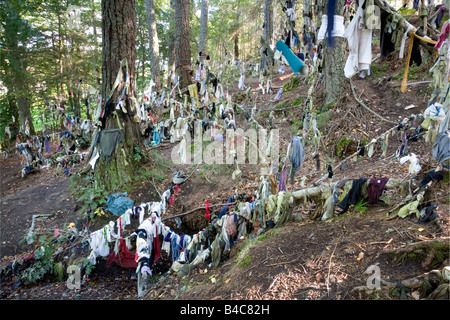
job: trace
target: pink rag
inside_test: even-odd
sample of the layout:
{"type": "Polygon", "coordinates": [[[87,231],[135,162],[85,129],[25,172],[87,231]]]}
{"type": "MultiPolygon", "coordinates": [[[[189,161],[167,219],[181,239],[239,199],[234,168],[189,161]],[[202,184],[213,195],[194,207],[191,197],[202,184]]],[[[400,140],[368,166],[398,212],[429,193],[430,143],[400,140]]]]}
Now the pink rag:
{"type": "Polygon", "coordinates": [[[448,22],[446,22],[442,28],[440,35],[437,41],[437,42],[434,47],[435,49],[439,49],[444,41],[445,41],[447,35],[450,31],[450,23],[448,22]]]}

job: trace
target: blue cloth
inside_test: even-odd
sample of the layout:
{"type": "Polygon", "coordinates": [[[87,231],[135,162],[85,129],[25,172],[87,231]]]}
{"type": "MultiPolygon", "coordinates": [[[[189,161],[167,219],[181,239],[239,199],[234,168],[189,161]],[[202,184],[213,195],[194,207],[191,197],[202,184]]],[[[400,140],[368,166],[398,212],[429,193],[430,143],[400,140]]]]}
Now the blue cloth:
{"type": "Polygon", "coordinates": [[[153,132],[153,138],[152,145],[159,145],[160,143],[160,132],[155,130],[157,129],[155,128],[153,132]]]}
{"type": "Polygon", "coordinates": [[[133,209],[134,201],[128,198],[127,199],[128,193],[126,192],[122,193],[118,193],[112,194],[109,196],[105,205],[103,208],[105,211],[109,211],[115,215],[120,216],[125,213],[128,209],[133,209]]]}
{"type": "Polygon", "coordinates": [[[304,64],[291,50],[282,40],[279,40],[276,44],[276,48],[277,50],[282,52],[283,56],[285,57],[291,68],[294,73],[298,74],[304,66],[304,64]]]}
{"type": "Polygon", "coordinates": [[[176,261],[179,257],[180,252],[179,252],[178,248],[177,241],[179,237],[177,234],[173,234],[171,240],[172,258],[173,261],[176,261]]]}
{"type": "Polygon", "coordinates": [[[227,214],[228,210],[229,210],[228,207],[229,206],[225,206],[221,208],[218,212],[218,219],[220,219],[223,215],[227,214]]]}
{"type": "Polygon", "coordinates": [[[50,147],[49,139],[47,138],[46,137],[45,142],[46,152],[49,153],[51,152],[50,147]]]}
{"type": "Polygon", "coordinates": [[[328,21],[327,28],[327,34],[328,46],[330,47],[334,47],[334,40],[332,36],[332,34],[334,27],[334,19],[336,4],[336,0],[330,0],[328,1],[327,10],[328,21]]]}

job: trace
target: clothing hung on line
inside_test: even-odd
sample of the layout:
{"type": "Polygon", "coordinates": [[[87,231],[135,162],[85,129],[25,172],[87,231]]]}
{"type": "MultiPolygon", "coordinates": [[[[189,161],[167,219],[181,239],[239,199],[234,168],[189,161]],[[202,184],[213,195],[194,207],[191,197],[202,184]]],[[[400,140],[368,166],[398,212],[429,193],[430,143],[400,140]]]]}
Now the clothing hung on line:
{"type": "Polygon", "coordinates": [[[442,173],[442,172],[431,170],[431,171],[427,173],[426,177],[420,182],[420,186],[422,186],[422,187],[429,183],[430,181],[434,181],[433,182],[442,180],[444,177],[442,173]]]}
{"type": "Polygon", "coordinates": [[[299,136],[294,136],[291,142],[292,146],[292,153],[290,156],[290,160],[292,164],[291,177],[291,184],[295,183],[294,182],[294,177],[296,172],[301,169],[301,167],[305,157],[305,154],[303,145],[299,136]]]}
{"type": "Polygon", "coordinates": [[[438,134],[434,143],[432,147],[432,156],[440,163],[442,163],[450,159],[450,130],[444,130],[438,134]]]}
{"type": "Polygon", "coordinates": [[[371,178],[368,185],[368,194],[369,204],[374,204],[378,203],[378,201],[384,190],[384,188],[389,179],[390,178],[371,178]]]}
{"type": "Polygon", "coordinates": [[[345,197],[337,206],[343,210],[340,214],[344,213],[349,209],[350,205],[354,205],[357,204],[361,197],[362,191],[361,193],[362,186],[367,180],[367,178],[361,178],[359,179],[354,179],[352,182],[352,187],[345,197]]]}
{"type": "Polygon", "coordinates": [[[134,258],[134,255],[127,247],[124,239],[119,239],[119,244],[118,253],[115,252],[115,250],[111,251],[110,255],[109,255],[106,263],[106,267],[109,268],[113,262],[120,266],[124,268],[136,268],[138,264],[137,263],[134,258]]]}
{"type": "Polygon", "coordinates": [[[388,19],[389,13],[382,11],[381,14],[381,25],[380,40],[381,56],[380,54],[381,59],[383,59],[387,57],[391,52],[395,51],[395,45],[392,41],[392,33],[387,32],[385,31],[387,19],[388,19]]]}
{"type": "Polygon", "coordinates": [[[413,45],[412,49],[410,63],[409,61],[409,66],[412,66],[413,62],[414,64],[415,62],[416,66],[420,66],[422,63],[422,59],[420,51],[420,47],[419,42],[420,40],[415,37],[414,38],[413,45]]]}

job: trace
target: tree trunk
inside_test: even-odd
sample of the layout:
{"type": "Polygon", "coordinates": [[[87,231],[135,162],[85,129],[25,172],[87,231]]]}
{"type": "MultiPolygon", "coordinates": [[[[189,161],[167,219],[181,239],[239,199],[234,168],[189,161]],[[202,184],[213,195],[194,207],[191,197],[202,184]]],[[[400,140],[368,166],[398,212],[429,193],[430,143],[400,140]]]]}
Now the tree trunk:
{"type": "Polygon", "coordinates": [[[27,126],[29,130],[27,134],[32,135],[36,134],[31,115],[31,110],[27,92],[28,90],[26,89],[24,84],[19,81],[18,86],[15,86],[15,95],[17,99],[17,103],[19,107],[19,117],[21,125],[21,132],[25,132],[27,126]]]}
{"type": "Polygon", "coordinates": [[[64,96],[63,81],[63,61],[62,34],[62,30],[61,15],[58,15],[58,50],[59,58],[58,56],[59,68],[59,85],[58,90],[60,94],[58,98],[62,101],[64,96]]]}
{"type": "Polygon", "coordinates": [[[265,0],[264,19],[264,25],[263,34],[261,38],[261,49],[260,47],[261,64],[263,67],[265,77],[266,76],[271,73],[274,60],[274,53],[270,46],[273,30],[273,15],[272,4],[273,0],[265,0]]]}
{"type": "Polygon", "coordinates": [[[239,35],[237,32],[234,37],[234,55],[236,60],[239,60],[239,44],[238,46],[239,40],[239,35]]]}
{"type": "Polygon", "coordinates": [[[18,107],[18,112],[20,123],[21,132],[25,132],[25,124],[28,123],[29,133],[30,135],[34,135],[35,131],[31,115],[31,108],[29,100],[29,93],[28,86],[26,82],[27,81],[25,60],[23,51],[24,47],[18,48],[18,43],[16,38],[12,47],[8,47],[11,53],[8,58],[9,62],[12,67],[12,84],[14,92],[18,107]]]}
{"type": "Polygon", "coordinates": [[[135,173],[135,167],[133,157],[133,146],[140,145],[139,136],[139,124],[133,121],[134,111],[133,98],[135,94],[135,57],[136,53],[135,38],[136,28],[135,17],[135,0],[102,0],[102,59],[102,99],[106,109],[110,101],[113,112],[104,119],[104,125],[101,129],[100,134],[109,129],[121,129],[123,140],[116,146],[109,162],[101,156],[98,160],[95,169],[95,179],[98,185],[103,186],[108,191],[114,191],[133,181],[135,173]],[[122,100],[125,106],[126,113],[116,109],[116,102],[123,90],[127,84],[126,93],[122,100]],[[123,76],[118,86],[114,89],[114,84],[122,62],[128,64],[128,79],[126,73],[126,68],[122,67],[123,76]]]}
{"type": "Polygon", "coordinates": [[[168,41],[168,87],[171,88],[171,84],[173,80],[175,69],[175,58],[174,60],[175,53],[174,48],[175,44],[174,33],[174,19],[175,13],[174,4],[175,0],[170,0],[170,16],[169,14],[170,20],[169,24],[168,41]]]}
{"type": "Polygon", "coordinates": [[[154,7],[154,0],[145,0],[146,12],[148,28],[149,40],[149,51],[151,67],[151,78],[155,84],[155,90],[159,91],[161,87],[160,80],[159,50],[159,44],[157,31],[156,26],[156,21],[154,7]]]}
{"type": "Polygon", "coordinates": [[[175,71],[179,78],[179,85],[180,89],[183,89],[192,83],[193,72],[190,65],[191,63],[190,40],[189,12],[190,8],[190,0],[174,0],[175,16],[175,27],[174,31],[175,45],[175,71]]]}
{"type": "Polygon", "coordinates": [[[201,5],[200,29],[199,36],[199,46],[198,51],[204,53],[205,53],[207,46],[207,34],[208,22],[209,4],[209,0],[202,0],[201,5]]]}
{"type": "MultiPolygon", "coordinates": [[[[346,61],[347,54],[346,51],[346,39],[343,37],[334,37],[334,47],[329,47],[327,43],[327,37],[322,41],[323,47],[323,67],[325,91],[326,96],[325,99],[325,104],[335,101],[341,93],[347,80],[344,73],[344,68],[346,61]]],[[[336,0],[336,5],[335,14],[340,15],[345,4],[345,0],[336,0]]],[[[325,3],[325,8],[328,6],[325,3]]]]}
{"type": "Polygon", "coordinates": [[[273,31],[273,13],[272,6],[273,0],[265,0],[264,21],[264,25],[263,38],[265,42],[270,46],[271,42],[273,31]]]}

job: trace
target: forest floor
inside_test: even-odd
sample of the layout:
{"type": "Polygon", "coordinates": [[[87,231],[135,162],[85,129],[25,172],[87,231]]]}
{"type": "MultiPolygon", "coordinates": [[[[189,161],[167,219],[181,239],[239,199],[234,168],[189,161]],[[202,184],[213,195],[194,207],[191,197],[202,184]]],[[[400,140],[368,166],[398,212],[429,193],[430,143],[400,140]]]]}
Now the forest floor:
{"type": "MultiPolygon", "coordinates": [[[[382,279],[392,282],[416,277],[442,265],[435,265],[430,261],[411,259],[396,260],[385,252],[413,243],[448,237],[450,228],[449,183],[441,181],[432,186],[433,203],[437,204],[440,226],[434,223],[427,225],[417,223],[417,219],[387,219],[387,211],[405,199],[397,191],[386,192],[384,197],[385,205],[369,206],[361,210],[351,209],[346,214],[324,221],[310,219],[315,205],[308,202],[294,209],[295,219],[281,227],[272,229],[259,236],[238,241],[216,269],[206,264],[185,277],[155,275],[155,283],[146,296],[140,299],[163,300],[269,299],[274,300],[357,299],[399,299],[399,295],[391,291],[377,291],[368,296],[362,291],[354,291],[353,288],[366,285],[369,275],[364,273],[370,265],[379,265],[382,279]]],[[[0,266],[31,254],[35,246],[21,242],[30,227],[32,214],[51,213],[55,215],[37,222],[35,230],[63,228],[78,218],[79,208],[70,191],[70,177],[55,174],[54,168],[50,167],[30,174],[22,179],[20,175],[20,157],[11,153],[6,159],[0,160],[1,241],[0,266]]],[[[100,262],[81,289],[69,289],[65,282],[45,281],[33,286],[15,285],[14,281],[2,283],[0,289],[0,299],[29,299],[44,300],[62,299],[83,300],[108,299],[130,300],[137,299],[137,281],[133,270],[114,266],[108,269],[100,262]]],[[[431,90],[427,83],[410,86],[404,94],[400,90],[403,61],[377,61],[372,65],[372,76],[353,79],[359,98],[377,113],[396,123],[411,115],[421,113],[426,109],[431,90]],[[415,105],[413,109],[405,110],[411,104],[415,105]]],[[[324,145],[319,151],[322,166],[320,171],[316,171],[316,163],[310,146],[306,146],[306,157],[301,170],[297,172],[294,185],[288,185],[289,190],[300,189],[302,175],[307,175],[306,185],[310,185],[326,172],[326,164],[335,164],[340,160],[335,153],[336,141],[347,134],[358,140],[374,138],[396,125],[382,121],[357,104],[350,89],[332,108],[338,114],[321,129],[324,145]]],[[[206,200],[214,204],[224,203],[234,192],[250,194],[259,187],[259,167],[247,164],[240,167],[242,174],[238,182],[231,179],[232,169],[225,165],[202,165],[196,166],[170,166],[174,170],[183,169],[189,178],[181,187],[173,206],[168,209],[168,216],[204,206],[206,200]]],[[[275,75],[271,82],[275,92],[257,97],[257,113],[255,119],[267,128],[271,118],[273,127],[280,130],[280,151],[286,150],[286,146],[295,134],[302,107],[280,109],[269,116],[274,106],[282,103],[289,107],[299,97],[306,101],[308,84],[303,81],[291,91],[283,93],[278,101],[274,100],[277,89],[291,79],[288,67],[286,73],[275,75]]],[[[333,182],[342,178],[381,177],[404,179],[407,175],[407,164],[401,165],[394,155],[401,141],[400,133],[395,133],[390,141],[386,158],[380,158],[380,149],[376,149],[373,158],[362,157],[333,173],[333,182]]],[[[136,202],[158,200],[155,190],[164,191],[171,183],[170,171],[166,177],[155,182],[146,180],[135,186],[128,196],[136,202]]],[[[422,173],[434,168],[438,163],[430,156],[431,144],[421,140],[407,144],[406,154],[415,153],[421,159],[422,173]]],[[[181,218],[183,232],[194,234],[207,225],[204,210],[198,210],[181,218]]],[[[413,81],[429,80],[428,67],[417,68],[413,81]]],[[[159,150],[165,163],[170,163],[172,146],[166,147],[160,146],[159,150]]],[[[249,125],[241,113],[236,119],[237,128],[247,129],[249,125]]],[[[244,84],[256,90],[259,84],[257,79],[248,78],[244,84]]],[[[174,220],[163,221],[173,229],[178,230],[174,220]]],[[[416,299],[419,295],[407,291],[408,299],[416,299]]],[[[84,248],[79,254],[89,256],[89,248],[84,248]]],[[[231,95],[238,91],[236,86],[230,89],[231,95]]],[[[73,169],[82,168],[83,162],[73,169]]],[[[96,231],[94,224],[89,230],[96,231]]]]}

